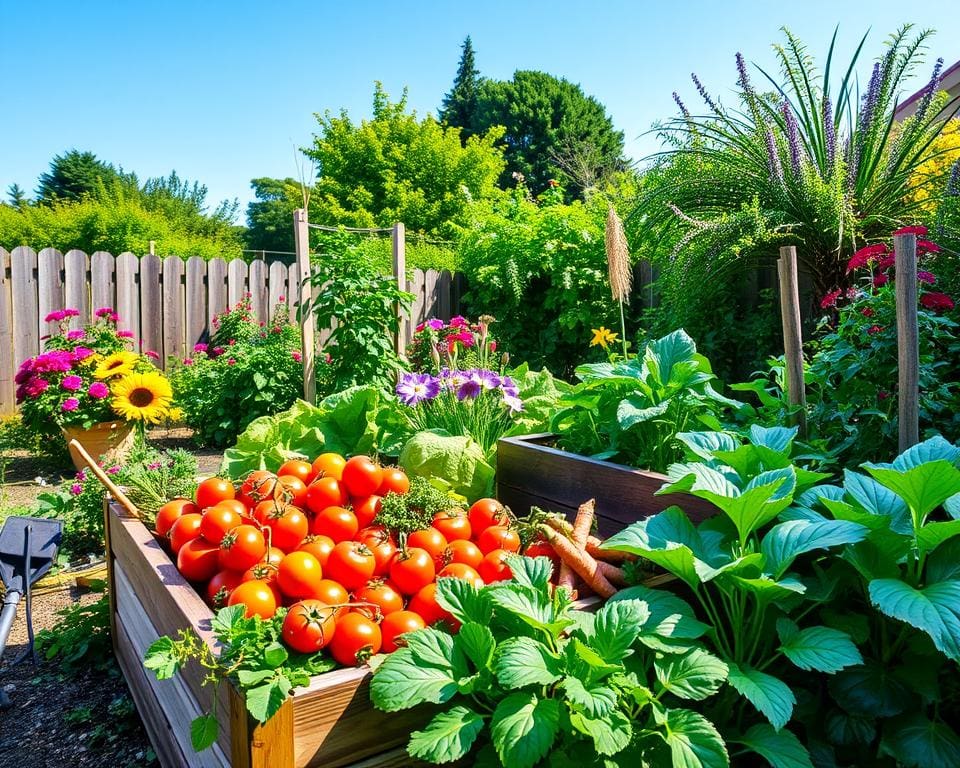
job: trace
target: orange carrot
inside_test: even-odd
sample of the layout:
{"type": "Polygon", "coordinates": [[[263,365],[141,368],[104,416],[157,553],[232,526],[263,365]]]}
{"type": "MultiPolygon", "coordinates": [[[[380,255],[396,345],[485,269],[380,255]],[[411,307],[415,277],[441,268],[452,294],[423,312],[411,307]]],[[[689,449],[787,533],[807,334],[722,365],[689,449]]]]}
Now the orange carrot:
{"type": "Polygon", "coordinates": [[[600,538],[594,536],[589,536],[587,540],[585,549],[590,555],[599,560],[605,561],[609,563],[618,564],[625,562],[632,562],[636,560],[636,556],[629,553],[617,550],[605,549],[600,548],[603,542],[600,538]]]}
{"type": "Polygon", "coordinates": [[[569,538],[573,535],[573,527],[565,517],[559,514],[552,513],[546,516],[544,520],[546,524],[550,525],[553,529],[569,538]]]}
{"type": "MultiPolygon", "coordinates": [[[[575,589],[576,575],[567,563],[561,559],[560,565],[557,577],[557,586],[566,588],[574,599],[577,595],[577,590],[575,589]]],[[[565,537],[571,536],[573,532],[573,528],[563,515],[555,514],[550,514],[545,519],[546,524],[559,535],[565,537]]]]}
{"type": "Polygon", "coordinates": [[[602,597],[609,598],[618,591],[598,569],[597,561],[584,551],[577,548],[570,540],[558,533],[548,525],[541,525],[540,529],[545,539],[551,544],[563,563],[569,565],[572,570],[583,579],[592,590],[602,597]]]}
{"type": "Polygon", "coordinates": [[[592,527],[595,511],[595,500],[591,499],[579,506],[574,524],[572,538],[574,544],[579,548],[584,548],[592,527]]]}
{"type": "Polygon", "coordinates": [[[602,574],[611,584],[617,587],[624,587],[628,585],[624,573],[621,569],[610,563],[600,560],[596,560],[597,564],[598,572],[602,574]]]}

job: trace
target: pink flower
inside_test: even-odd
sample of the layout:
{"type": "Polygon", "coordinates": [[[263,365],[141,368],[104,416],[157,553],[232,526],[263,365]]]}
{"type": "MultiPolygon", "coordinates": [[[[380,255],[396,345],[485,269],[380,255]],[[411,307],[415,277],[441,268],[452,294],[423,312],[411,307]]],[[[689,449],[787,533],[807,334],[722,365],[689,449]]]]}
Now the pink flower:
{"type": "Polygon", "coordinates": [[[79,406],[79,400],[74,397],[69,397],[64,400],[61,406],[61,409],[66,412],[71,412],[77,410],[79,406]]]}
{"type": "Polygon", "coordinates": [[[279,303],[280,302],[284,302],[286,301],[286,297],[284,295],[280,295],[278,298],[279,303]]]}
{"type": "Polygon", "coordinates": [[[58,322],[64,320],[66,316],[65,310],[57,310],[52,312],[51,312],[44,317],[44,322],[58,322]]]}
{"type": "Polygon", "coordinates": [[[108,318],[111,323],[115,324],[119,322],[119,315],[116,313],[111,313],[108,318]]]}
{"type": "Polygon", "coordinates": [[[936,282],[936,278],[934,274],[928,271],[919,270],[917,274],[917,278],[919,282],[922,282],[933,286],[936,282]]]}
{"type": "Polygon", "coordinates": [[[83,491],[83,486],[79,483],[73,483],[70,488],[71,494],[76,495],[80,495],[83,491]]]}
{"type": "Polygon", "coordinates": [[[63,310],[65,317],[78,317],[80,314],[79,310],[72,308],[68,308],[63,310]]]}
{"type": "Polygon", "coordinates": [[[67,332],[66,337],[67,341],[76,341],[82,339],[85,335],[85,331],[82,329],[75,329],[67,332]]]}
{"type": "Polygon", "coordinates": [[[80,482],[84,482],[87,478],[85,470],[81,470],[76,473],[75,479],[80,482]]]}
{"type": "Polygon", "coordinates": [[[182,364],[188,366],[193,364],[193,359],[191,358],[185,358],[182,360],[182,364]]]}
{"type": "Polygon", "coordinates": [[[94,315],[99,318],[108,317],[114,313],[112,308],[108,307],[101,307],[95,311],[94,315]]]}
{"type": "Polygon", "coordinates": [[[824,296],[820,303],[820,307],[823,309],[831,308],[836,306],[837,299],[842,295],[842,289],[837,289],[830,292],[824,296]]]}
{"type": "Polygon", "coordinates": [[[222,355],[225,350],[222,346],[217,346],[213,348],[212,352],[212,356],[216,357],[222,355]]]}
{"type": "Polygon", "coordinates": [[[43,378],[35,377],[25,386],[25,394],[30,397],[33,398],[39,397],[49,386],[49,382],[43,378]]]}
{"type": "Polygon", "coordinates": [[[497,342],[495,341],[490,341],[488,346],[491,353],[495,352],[497,348],[497,342]]]}
{"type": "Polygon", "coordinates": [[[867,329],[867,334],[873,335],[881,332],[884,330],[882,326],[876,324],[867,329]]]}
{"type": "MultiPolygon", "coordinates": [[[[444,324],[442,320],[435,318],[431,318],[426,322],[426,326],[436,331],[442,330],[444,328],[444,324]]],[[[451,321],[451,327],[455,324],[451,321]]],[[[464,318],[459,318],[462,320],[464,318]]]]}
{"type": "Polygon", "coordinates": [[[134,335],[132,331],[126,330],[116,332],[117,337],[122,338],[132,339],[134,335]]]}
{"type": "Polygon", "coordinates": [[[149,350],[145,353],[147,357],[148,357],[155,360],[159,360],[160,358],[159,354],[155,351],[151,350],[149,350]]]}
{"type": "Polygon", "coordinates": [[[867,307],[861,310],[861,314],[865,317],[869,318],[875,316],[875,312],[871,307],[867,307]]]}
{"type": "Polygon", "coordinates": [[[453,328],[465,328],[469,327],[469,324],[464,317],[457,315],[459,316],[452,317],[448,325],[453,328]]]}
{"type": "Polygon", "coordinates": [[[71,391],[77,391],[83,386],[83,379],[77,375],[70,375],[65,377],[61,382],[61,386],[64,390],[71,391]]]}
{"type": "Polygon", "coordinates": [[[233,366],[231,365],[235,365],[236,361],[234,358],[230,358],[227,360],[227,364],[233,366]]]}
{"type": "Polygon", "coordinates": [[[228,342],[228,346],[232,346],[236,344],[236,340],[234,339],[230,339],[228,342]]]}
{"type": "Polygon", "coordinates": [[[425,327],[425,323],[419,323],[415,328],[415,333],[419,333],[423,331],[425,327]]]}
{"type": "Polygon", "coordinates": [[[107,474],[111,475],[115,475],[120,472],[121,467],[117,465],[113,465],[115,466],[112,466],[106,470],[107,474]]]}
{"type": "Polygon", "coordinates": [[[193,350],[194,353],[206,353],[207,349],[208,349],[208,345],[204,343],[198,343],[194,345],[193,350]]]}
{"type": "Polygon", "coordinates": [[[277,333],[278,334],[282,332],[282,328],[279,326],[273,326],[271,330],[273,333],[277,333]]]}
{"type": "Polygon", "coordinates": [[[874,276],[873,281],[873,285],[878,288],[886,284],[889,280],[889,276],[885,274],[881,273],[874,276]]]}
{"type": "Polygon", "coordinates": [[[893,235],[913,234],[919,237],[926,236],[928,232],[927,227],[920,225],[915,226],[906,226],[899,229],[894,232],[893,235]]]}
{"type": "Polygon", "coordinates": [[[330,353],[326,353],[325,355],[324,362],[328,364],[332,362],[332,357],[330,353]]]}
{"type": "Polygon", "coordinates": [[[155,471],[161,468],[162,464],[159,460],[148,464],[147,469],[151,471],[155,471]]]}
{"type": "Polygon", "coordinates": [[[302,362],[302,354],[298,351],[295,350],[291,352],[292,357],[297,363],[302,362]]]}
{"type": "Polygon", "coordinates": [[[91,398],[98,399],[106,398],[110,393],[108,386],[102,382],[97,381],[91,384],[88,390],[88,394],[91,398]]]}
{"type": "Polygon", "coordinates": [[[73,356],[76,361],[81,361],[89,357],[94,354],[93,350],[89,348],[81,346],[76,346],[73,351],[73,356]]]}
{"type": "Polygon", "coordinates": [[[939,312],[953,310],[955,305],[953,300],[946,294],[939,292],[931,292],[923,294],[920,298],[920,303],[924,308],[939,312]]]}

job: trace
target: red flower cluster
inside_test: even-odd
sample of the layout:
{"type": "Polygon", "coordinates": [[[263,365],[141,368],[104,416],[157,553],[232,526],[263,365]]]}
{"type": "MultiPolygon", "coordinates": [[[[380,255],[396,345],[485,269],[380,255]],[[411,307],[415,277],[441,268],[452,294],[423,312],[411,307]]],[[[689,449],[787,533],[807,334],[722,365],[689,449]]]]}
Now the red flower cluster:
{"type": "Polygon", "coordinates": [[[941,292],[928,292],[921,295],[920,299],[920,303],[924,308],[939,312],[943,312],[953,310],[955,306],[954,301],[947,295],[941,292]]]}

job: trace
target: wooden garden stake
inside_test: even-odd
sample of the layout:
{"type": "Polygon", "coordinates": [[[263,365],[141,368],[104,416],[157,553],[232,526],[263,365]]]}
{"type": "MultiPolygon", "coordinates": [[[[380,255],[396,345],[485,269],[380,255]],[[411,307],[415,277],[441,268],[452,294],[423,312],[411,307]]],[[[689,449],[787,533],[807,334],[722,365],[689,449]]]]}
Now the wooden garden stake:
{"type": "MultiPolygon", "coordinates": [[[[406,291],[405,235],[405,224],[398,222],[392,227],[392,242],[393,272],[399,291],[406,291]]],[[[404,355],[408,341],[407,319],[403,315],[399,304],[394,308],[398,319],[398,329],[395,342],[397,354],[404,355]]]]}
{"type": "Polygon", "coordinates": [[[134,517],[142,519],[140,511],[118,486],[112,480],[89,454],[78,440],[74,439],[70,441],[70,445],[79,455],[92,473],[104,487],[123,508],[134,517]]]}
{"type": "Polygon", "coordinates": [[[307,213],[304,209],[295,209],[294,214],[295,246],[299,280],[299,303],[303,372],[303,384],[304,400],[310,403],[315,403],[316,399],[314,323],[312,309],[312,293],[310,259],[309,232],[307,213]]]}
{"type": "Polygon", "coordinates": [[[780,297],[785,353],[785,366],[788,401],[793,406],[799,406],[795,419],[801,437],[806,436],[806,406],[804,382],[804,361],[803,356],[796,251],[794,246],[780,247],[780,257],[778,261],[778,270],[780,289],[780,297]]]}
{"type": "Polygon", "coordinates": [[[919,339],[917,297],[917,263],[916,236],[912,234],[894,235],[895,269],[895,286],[898,354],[899,451],[902,452],[919,442],[919,339]]]}

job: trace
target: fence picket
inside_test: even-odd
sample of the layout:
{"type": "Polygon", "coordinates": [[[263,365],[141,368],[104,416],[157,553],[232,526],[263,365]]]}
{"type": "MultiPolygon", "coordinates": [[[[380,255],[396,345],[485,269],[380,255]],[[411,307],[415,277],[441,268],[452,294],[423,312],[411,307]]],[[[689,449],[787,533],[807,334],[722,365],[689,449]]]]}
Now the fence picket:
{"type": "Polygon", "coordinates": [[[139,349],[140,335],[140,296],[138,288],[140,261],[133,253],[124,252],[117,257],[115,265],[116,287],[116,311],[119,316],[119,330],[125,330],[133,333],[134,349],[139,349]]]}
{"type": "Polygon", "coordinates": [[[452,280],[451,273],[444,269],[439,275],[437,284],[439,311],[438,316],[445,321],[449,321],[452,316],[451,311],[451,290],[452,280]]]}
{"type": "Polygon", "coordinates": [[[163,260],[162,271],[163,280],[162,317],[162,350],[158,350],[161,355],[159,365],[165,368],[170,357],[179,359],[185,356],[185,342],[184,281],[185,265],[183,260],[176,256],[168,256],[163,260]]]}
{"type": "Polygon", "coordinates": [[[17,368],[25,360],[38,354],[40,350],[39,333],[38,260],[36,252],[30,247],[17,247],[11,253],[11,295],[16,297],[16,311],[12,312],[13,328],[14,363],[17,368]]]}
{"type": "Polygon", "coordinates": [[[266,322],[270,319],[267,309],[268,294],[267,287],[267,281],[268,275],[266,263],[260,259],[256,259],[249,264],[248,289],[251,295],[251,310],[255,319],[259,322],[266,322]]]}
{"type": "Polygon", "coordinates": [[[97,251],[90,256],[90,266],[91,274],[90,279],[91,309],[92,313],[101,308],[116,308],[115,271],[115,259],[112,254],[102,251],[97,251]]]}
{"type": "Polygon", "coordinates": [[[294,263],[288,267],[287,289],[286,300],[290,316],[290,323],[300,325],[297,316],[300,300],[300,283],[298,265],[294,263]]]}
{"type": "Polygon", "coordinates": [[[15,391],[14,378],[16,369],[14,361],[13,299],[12,295],[11,256],[9,252],[0,247],[0,414],[12,412],[15,407],[15,391]]]}
{"type": "Polygon", "coordinates": [[[213,319],[227,308],[227,265],[223,259],[216,258],[210,260],[207,264],[207,277],[208,299],[207,316],[211,333],[213,333],[213,319]]]}
{"type": "Polygon", "coordinates": [[[206,273],[207,265],[205,260],[198,256],[191,256],[186,263],[186,334],[185,345],[187,354],[192,354],[193,346],[202,340],[207,325],[207,309],[206,273]]]}
{"type": "Polygon", "coordinates": [[[288,267],[283,262],[275,261],[270,265],[269,270],[268,313],[272,318],[277,306],[281,303],[281,296],[285,303],[289,294],[287,289],[288,267]]]}
{"type": "Polygon", "coordinates": [[[440,317],[438,294],[438,288],[439,274],[436,270],[430,269],[424,273],[424,317],[440,317]]]}
{"type": "Polygon", "coordinates": [[[248,272],[247,264],[241,259],[232,259],[228,265],[228,306],[233,307],[242,300],[246,291],[247,272],[248,272]]]}
{"type": "Polygon", "coordinates": [[[159,359],[163,359],[163,339],[162,326],[163,322],[161,273],[162,263],[159,257],[153,254],[143,255],[140,261],[140,295],[141,303],[140,310],[141,318],[140,349],[143,353],[152,352],[157,354],[159,359]]]}
{"type": "Polygon", "coordinates": [[[39,330],[41,342],[45,336],[55,334],[59,329],[59,323],[55,321],[45,322],[44,318],[51,312],[65,308],[63,277],[64,260],[61,252],[53,248],[45,248],[39,252],[37,273],[39,289],[38,294],[38,310],[39,330]]]}
{"type": "Polygon", "coordinates": [[[73,330],[79,328],[91,321],[91,312],[89,296],[88,258],[85,252],[75,249],[67,252],[64,257],[65,306],[77,309],[81,315],[70,319],[70,326],[73,330]]]}

